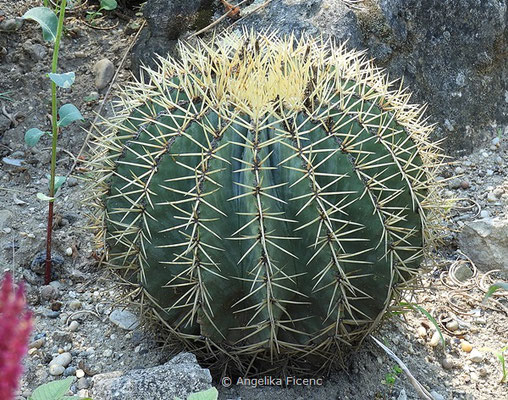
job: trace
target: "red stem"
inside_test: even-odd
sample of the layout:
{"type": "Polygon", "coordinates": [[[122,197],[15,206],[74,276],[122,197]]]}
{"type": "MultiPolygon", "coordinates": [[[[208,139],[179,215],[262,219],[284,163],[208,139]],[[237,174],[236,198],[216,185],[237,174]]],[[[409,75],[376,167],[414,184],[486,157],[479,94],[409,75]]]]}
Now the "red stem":
{"type": "Polygon", "coordinates": [[[48,218],[47,234],[46,245],[46,250],[45,273],[45,285],[49,285],[51,278],[51,268],[52,264],[51,257],[51,248],[52,236],[53,214],[54,201],[49,201],[48,218]]]}

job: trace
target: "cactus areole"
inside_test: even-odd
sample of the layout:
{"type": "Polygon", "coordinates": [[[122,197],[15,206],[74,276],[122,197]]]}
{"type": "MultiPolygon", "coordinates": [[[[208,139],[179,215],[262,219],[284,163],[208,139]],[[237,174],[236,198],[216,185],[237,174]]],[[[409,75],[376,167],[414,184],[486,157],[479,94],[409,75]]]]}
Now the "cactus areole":
{"type": "Polygon", "coordinates": [[[115,114],[96,135],[94,193],[99,243],[105,250],[105,261],[133,286],[140,302],[149,306],[149,315],[157,316],[170,338],[178,339],[212,363],[228,362],[244,374],[260,372],[259,364],[267,368],[317,372],[317,367],[340,361],[346,349],[361,342],[374,329],[395,297],[417,274],[420,263],[434,240],[435,211],[433,171],[441,160],[438,147],[427,139],[431,129],[422,118],[422,108],[409,103],[410,95],[398,87],[393,89],[388,79],[361,54],[324,40],[284,38],[253,34],[229,35],[180,47],[180,60],[159,58],[159,70],[145,70],[145,79],[127,88],[115,114]]]}

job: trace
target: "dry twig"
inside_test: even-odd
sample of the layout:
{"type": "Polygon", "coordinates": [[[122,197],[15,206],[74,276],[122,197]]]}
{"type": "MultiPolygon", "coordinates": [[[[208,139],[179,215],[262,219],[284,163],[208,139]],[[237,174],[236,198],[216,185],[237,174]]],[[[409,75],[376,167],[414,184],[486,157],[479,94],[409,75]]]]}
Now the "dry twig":
{"type": "Polygon", "coordinates": [[[400,367],[406,375],[408,377],[409,381],[423,400],[433,400],[432,396],[416,379],[411,373],[406,365],[387,347],[378,340],[374,336],[370,335],[370,336],[375,342],[379,346],[387,353],[389,357],[393,359],[400,367]]]}

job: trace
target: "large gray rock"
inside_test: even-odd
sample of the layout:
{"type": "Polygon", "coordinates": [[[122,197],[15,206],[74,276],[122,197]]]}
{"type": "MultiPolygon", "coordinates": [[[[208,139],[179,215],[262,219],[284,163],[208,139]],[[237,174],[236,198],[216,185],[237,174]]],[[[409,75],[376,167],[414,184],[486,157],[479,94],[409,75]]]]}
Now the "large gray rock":
{"type": "Polygon", "coordinates": [[[201,368],[197,363],[195,355],[188,353],[181,353],[163,365],[145,369],[133,370],[123,373],[119,371],[95,375],[93,379],[93,389],[91,397],[95,400],[164,400],[177,398],[186,399],[190,394],[211,388],[212,377],[209,370],[201,368]]]}
{"type": "Polygon", "coordinates": [[[459,235],[459,245],[461,249],[475,264],[480,269],[486,271],[494,269],[500,269],[503,276],[508,279],[508,219],[492,218],[488,218],[465,223],[465,224],[459,235]]]}
{"type": "MultiPolygon", "coordinates": [[[[369,56],[375,57],[379,66],[386,68],[393,78],[404,77],[404,81],[414,93],[414,101],[428,104],[431,122],[437,122],[437,136],[448,137],[444,145],[447,150],[457,153],[468,153],[486,139],[481,135],[495,136],[493,124],[508,125],[508,29],[507,0],[365,0],[359,9],[347,7],[343,0],[273,0],[265,7],[244,19],[238,25],[257,30],[276,29],[282,34],[306,32],[313,35],[321,34],[342,41],[347,39],[350,48],[368,49],[369,56]]],[[[171,0],[148,0],[144,12],[149,24],[139,45],[144,51],[143,62],[157,53],[164,55],[173,50],[177,38],[186,30],[194,29],[188,18],[179,19],[179,15],[194,15],[194,22],[199,12],[192,13],[192,9],[204,12],[211,2],[195,0],[186,2],[171,0]]],[[[252,7],[261,4],[265,0],[256,0],[252,7]]],[[[135,52],[133,56],[135,66],[139,55],[135,52]]]]}
{"type": "Polygon", "coordinates": [[[213,0],[187,0],[183,1],[171,0],[157,0],[153,1],[148,1],[143,7],[143,13],[148,25],[142,32],[132,51],[131,62],[131,68],[135,75],[139,77],[139,69],[142,64],[153,68],[155,66],[154,59],[156,54],[164,56],[168,54],[175,56],[175,47],[181,35],[188,30],[203,28],[211,22],[212,14],[212,6],[213,0]]]}

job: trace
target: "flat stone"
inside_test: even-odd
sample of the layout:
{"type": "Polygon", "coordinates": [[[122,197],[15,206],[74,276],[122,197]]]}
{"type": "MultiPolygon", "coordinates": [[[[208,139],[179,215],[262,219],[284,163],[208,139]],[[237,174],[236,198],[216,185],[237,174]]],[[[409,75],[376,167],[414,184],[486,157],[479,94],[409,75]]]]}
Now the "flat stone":
{"type": "Polygon", "coordinates": [[[80,377],[76,383],[76,388],[79,390],[84,389],[88,389],[89,385],[89,382],[87,378],[82,377],[81,379],[80,377]]]}
{"type": "Polygon", "coordinates": [[[115,72],[114,64],[106,58],[105,58],[98,61],[94,66],[93,71],[95,75],[95,85],[97,89],[103,89],[109,84],[113,77],[115,72]]]}
{"type": "Polygon", "coordinates": [[[54,364],[49,366],[49,371],[50,375],[57,376],[61,375],[64,373],[65,369],[62,365],[58,365],[54,364]]]}
{"type": "Polygon", "coordinates": [[[459,325],[457,321],[453,320],[446,324],[446,326],[449,330],[453,332],[458,330],[459,329],[459,325]]]}
{"type": "Polygon", "coordinates": [[[68,327],[71,332],[75,332],[79,327],[80,326],[79,322],[75,321],[71,321],[70,325],[68,326],[70,327],[68,327]]]}
{"type": "Polygon", "coordinates": [[[12,212],[8,210],[0,210],[0,229],[8,228],[10,225],[10,224],[12,217],[12,212]]]}
{"type": "MultiPolygon", "coordinates": [[[[72,359],[72,357],[71,353],[67,352],[66,352],[59,355],[52,360],[49,365],[51,366],[54,365],[59,365],[63,367],[65,367],[69,365],[72,359]]],[[[63,369],[62,372],[63,374],[63,369]]]]}
{"type": "Polygon", "coordinates": [[[470,354],[469,357],[470,360],[476,363],[482,362],[484,359],[484,357],[482,353],[476,349],[473,349],[470,354]]]}
{"type": "Polygon", "coordinates": [[[94,376],[91,397],[95,400],[162,400],[177,398],[186,399],[190,394],[211,388],[212,378],[209,370],[201,368],[197,363],[196,357],[189,353],[181,353],[163,365],[145,369],[138,369],[125,372],[118,371],[94,376]]]}
{"type": "Polygon", "coordinates": [[[57,298],[59,294],[58,289],[57,289],[50,285],[45,285],[40,288],[40,295],[43,300],[53,300],[57,298]]]}
{"type": "Polygon", "coordinates": [[[110,314],[109,319],[112,323],[125,330],[133,330],[137,328],[139,324],[139,321],[136,315],[131,312],[127,310],[116,309],[110,314]]]}
{"type": "Polygon", "coordinates": [[[484,218],[475,221],[465,222],[464,226],[458,237],[460,249],[471,259],[480,270],[485,271],[495,269],[499,269],[504,278],[508,278],[508,263],[505,261],[508,260],[508,219],[504,218],[484,218]]]}
{"type": "Polygon", "coordinates": [[[21,18],[11,18],[0,22],[0,31],[5,32],[13,32],[19,30],[23,25],[23,21],[25,21],[21,18]]]}

